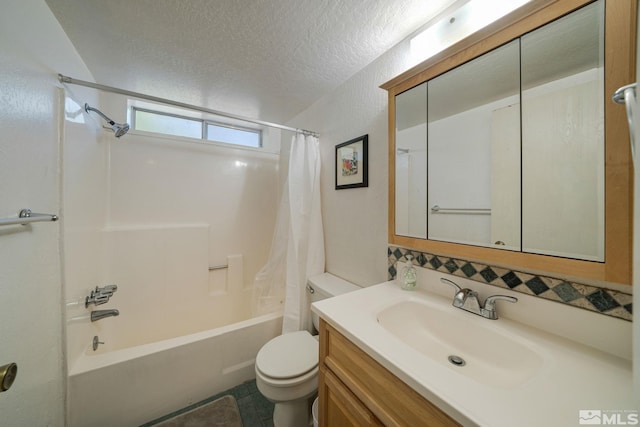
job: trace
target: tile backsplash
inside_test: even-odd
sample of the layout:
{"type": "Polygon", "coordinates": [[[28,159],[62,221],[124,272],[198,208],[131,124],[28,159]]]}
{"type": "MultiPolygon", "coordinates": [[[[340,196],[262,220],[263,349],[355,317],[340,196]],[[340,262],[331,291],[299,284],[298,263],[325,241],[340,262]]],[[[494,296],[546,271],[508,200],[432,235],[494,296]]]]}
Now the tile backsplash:
{"type": "Polygon", "coordinates": [[[395,246],[388,246],[388,274],[389,280],[393,280],[397,275],[396,262],[407,262],[406,255],[411,254],[414,265],[458,276],[472,280],[562,303],[629,321],[632,321],[632,298],[631,294],[568,281],[550,276],[533,274],[490,265],[413,250],[395,246]]]}

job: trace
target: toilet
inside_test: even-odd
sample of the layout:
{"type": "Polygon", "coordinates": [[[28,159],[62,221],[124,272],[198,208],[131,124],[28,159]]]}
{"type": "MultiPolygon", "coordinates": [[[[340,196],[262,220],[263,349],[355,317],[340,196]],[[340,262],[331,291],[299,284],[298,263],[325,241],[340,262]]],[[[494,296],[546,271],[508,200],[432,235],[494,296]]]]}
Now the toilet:
{"type": "MultiPolygon", "coordinates": [[[[267,399],[275,403],[273,418],[274,427],[294,427],[309,426],[311,422],[311,404],[317,392],[318,382],[319,344],[317,338],[305,330],[283,334],[267,342],[258,352],[255,365],[256,379],[257,388],[267,399]]],[[[355,285],[328,273],[324,273],[308,279],[307,290],[312,303],[326,298],[360,289],[355,285]]],[[[311,313],[313,324],[317,331],[319,328],[319,318],[315,313],[311,313]]]]}

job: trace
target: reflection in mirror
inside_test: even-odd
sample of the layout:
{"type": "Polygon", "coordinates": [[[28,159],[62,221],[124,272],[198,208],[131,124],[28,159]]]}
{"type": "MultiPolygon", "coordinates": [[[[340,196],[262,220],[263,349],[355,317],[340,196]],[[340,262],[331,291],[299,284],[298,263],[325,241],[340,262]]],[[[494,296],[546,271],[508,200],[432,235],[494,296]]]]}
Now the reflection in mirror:
{"type": "Polygon", "coordinates": [[[522,37],[521,41],[522,69],[522,119],[523,251],[598,261],[604,261],[604,7],[604,0],[594,3],[522,37]]]}
{"type": "Polygon", "coordinates": [[[520,250],[520,176],[519,41],[515,40],[428,82],[428,239],[514,250],[520,250]]]}
{"type": "Polygon", "coordinates": [[[396,96],[396,146],[395,189],[396,193],[395,202],[395,229],[397,235],[421,238],[427,238],[426,198],[426,159],[427,83],[422,84],[396,96]]]}

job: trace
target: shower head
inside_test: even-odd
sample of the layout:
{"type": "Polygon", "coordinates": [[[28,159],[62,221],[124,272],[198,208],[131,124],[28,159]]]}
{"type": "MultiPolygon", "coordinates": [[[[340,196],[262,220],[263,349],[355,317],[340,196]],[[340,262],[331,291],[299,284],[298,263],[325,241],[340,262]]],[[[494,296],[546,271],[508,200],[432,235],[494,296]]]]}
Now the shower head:
{"type": "Polygon", "coordinates": [[[127,133],[130,127],[128,123],[122,123],[124,124],[117,123],[112,120],[105,115],[99,110],[88,105],[88,103],[85,103],[84,108],[86,112],[93,111],[100,115],[104,119],[106,120],[111,127],[111,129],[114,133],[116,138],[120,138],[122,136],[127,133]]]}
{"type": "Polygon", "coordinates": [[[112,129],[114,131],[116,139],[117,138],[119,138],[128,132],[130,127],[128,123],[121,124],[115,123],[111,123],[112,129]]]}

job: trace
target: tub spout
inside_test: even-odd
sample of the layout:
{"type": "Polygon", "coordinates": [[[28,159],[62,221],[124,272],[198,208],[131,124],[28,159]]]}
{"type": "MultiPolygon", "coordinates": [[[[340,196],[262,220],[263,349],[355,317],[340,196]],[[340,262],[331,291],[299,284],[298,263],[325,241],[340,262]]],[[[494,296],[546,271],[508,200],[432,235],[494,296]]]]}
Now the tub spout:
{"type": "Polygon", "coordinates": [[[115,309],[108,309],[106,310],[96,310],[91,312],[91,321],[94,322],[101,319],[108,317],[117,316],[119,315],[119,311],[115,309]]]}

